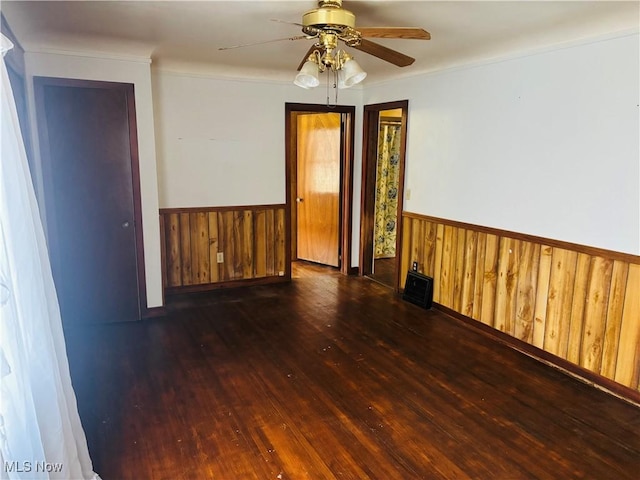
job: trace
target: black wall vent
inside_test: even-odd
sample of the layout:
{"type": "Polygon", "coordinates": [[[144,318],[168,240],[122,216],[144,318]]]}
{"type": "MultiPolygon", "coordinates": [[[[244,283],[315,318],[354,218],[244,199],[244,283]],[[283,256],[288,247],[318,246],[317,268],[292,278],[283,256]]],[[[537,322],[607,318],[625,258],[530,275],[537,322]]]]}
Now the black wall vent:
{"type": "Polygon", "coordinates": [[[408,271],[404,290],[403,299],[427,309],[431,309],[433,298],[433,278],[426,276],[414,271],[408,271]]]}

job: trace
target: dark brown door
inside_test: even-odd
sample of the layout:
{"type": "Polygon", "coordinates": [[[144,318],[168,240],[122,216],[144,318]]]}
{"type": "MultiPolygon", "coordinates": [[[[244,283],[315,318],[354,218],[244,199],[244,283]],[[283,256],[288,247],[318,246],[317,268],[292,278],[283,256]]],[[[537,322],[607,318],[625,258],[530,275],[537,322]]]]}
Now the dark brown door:
{"type": "Polygon", "coordinates": [[[132,127],[133,85],[96,82],[83,82],[44,78],[36,78],[37,103],[45,192],[45,205],[52,267],[64,325],[103,322],[138,320],[140,316],[139,281],[136,243],[137,229],[134,202],[132,155],[137,148],[132,127]]]}
{"type": "Polygon", "coordinates": [[[298,258],[336,267],[340,264],[340,179],[341,155],[341,115],[337,113],[309,113],[297,115],[297,254],[298,258]]]}

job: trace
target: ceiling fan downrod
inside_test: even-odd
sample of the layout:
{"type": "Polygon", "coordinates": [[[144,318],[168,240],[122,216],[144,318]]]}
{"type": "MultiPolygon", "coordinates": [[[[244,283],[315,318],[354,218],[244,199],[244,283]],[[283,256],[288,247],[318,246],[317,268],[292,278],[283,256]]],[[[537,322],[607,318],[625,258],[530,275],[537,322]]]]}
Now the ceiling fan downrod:
{"type": "Polygon", "coordinates": [[[330,7],[341,8],[342,6],[342,0],[318,0],[318,5],[320,8],[325,7],[330,7]]]}

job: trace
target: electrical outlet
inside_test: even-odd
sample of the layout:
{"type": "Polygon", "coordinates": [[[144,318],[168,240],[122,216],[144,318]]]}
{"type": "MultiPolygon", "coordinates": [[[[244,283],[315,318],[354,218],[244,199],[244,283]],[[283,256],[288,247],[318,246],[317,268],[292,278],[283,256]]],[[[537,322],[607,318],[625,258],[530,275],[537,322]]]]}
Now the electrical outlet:
{"type": "Polygon", "coordinates": [[[412,270],[415,272],[419,271],[418,270],[418,262],[414,261],[412,265],[412,270]]]}
{"type": "Polygon", "coordinates": [[[222,252],[218,252],[217,255],[217,263],[224,263],[224,253],[222,252]]]}
{"type": "Polygon", "coordinates": [[[284,271],[280,271],[279,270],[278,275],[282,277],[283,276],[285,276],[285,272],[284,271]]]}

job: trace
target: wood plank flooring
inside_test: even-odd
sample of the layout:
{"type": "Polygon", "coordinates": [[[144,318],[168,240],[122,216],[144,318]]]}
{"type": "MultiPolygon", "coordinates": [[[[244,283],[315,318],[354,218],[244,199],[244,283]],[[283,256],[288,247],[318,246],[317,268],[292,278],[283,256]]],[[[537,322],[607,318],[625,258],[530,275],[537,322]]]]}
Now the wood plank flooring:
{"type": "Polygon", "coordinates": [[[381,258],[374,260],[374,273],[368,276],[375,281],[395,289],[397,276],[396,271],[396,258],[381,258]]]}
{"type": "Polygon", "coordinates": [[[475,332],[456,319],[403,302],[390,289],[364,278],[342,276],[333,270],[306,264],[295,264],[293,283],[222,291],[172,298],[169,317],[141,322],[79,327],[66,332],[73,381],[95,469],[104,480],[123,479],[442,479],[637,479],[640,468],[640,408],[600,391],[475,332]]]}

